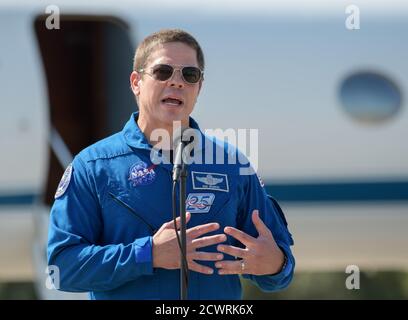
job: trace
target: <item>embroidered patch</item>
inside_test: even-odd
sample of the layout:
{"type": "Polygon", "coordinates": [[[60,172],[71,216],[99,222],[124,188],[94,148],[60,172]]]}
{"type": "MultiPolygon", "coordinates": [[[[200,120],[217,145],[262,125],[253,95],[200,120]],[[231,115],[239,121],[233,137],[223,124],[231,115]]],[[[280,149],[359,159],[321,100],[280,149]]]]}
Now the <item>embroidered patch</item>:
{"type": "Polygon", "coordinates": [[[226,174],[213,173],[203,172],[198,172],[192,171],[192,179],[193,189],[212,190],[227,192],[229,192],[228,178],[226,174]]]}
{"type": "Polygon", "coordinates": [[[73,169],[72,164],[69,164],[65,171],[57,188],[54,198],[56,199],[60,197],[64,194],[68,187],[71,179],[73,169]]]}
{"type": "Polygon", "coordinates": [[[136,163],[130,168],[128,181],[131,181],[131,185],[135,187],[138,186],[147,185],[152,183],[156,178],[156,174],[154,170],[154,168],[157,166],[153,163],[149,168],[146,163],[142,161],[140,161],[136,163]]]}
{"type": "Polygon", "coordinates": [[[212,193],[190,193],[187,198],[186,203],[186,211],[188,211],[191,213],[208,213],[210,210],[212,205],[215,198],[215,195],[212,193]]]}

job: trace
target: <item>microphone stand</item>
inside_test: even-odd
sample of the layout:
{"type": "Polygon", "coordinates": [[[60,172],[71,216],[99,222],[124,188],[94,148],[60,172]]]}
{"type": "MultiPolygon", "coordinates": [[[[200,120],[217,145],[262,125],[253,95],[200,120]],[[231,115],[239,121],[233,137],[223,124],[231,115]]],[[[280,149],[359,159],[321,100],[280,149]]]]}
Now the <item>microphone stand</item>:
{"type": "Polygon", "coordinates": [[[181,245],[181,264],[182,268],[180,270],[181,300],[187,300],[187,292],[188,270],[188,265],[186,265],[186,259],[183,258],[187,256],[186,245],[186,185],[187,171],[186,166],[183,161],[182,168],[180,174],[179,194],[180,200],[180,213],[181,221],[180,225],[181,245]]]}
{"type": "Polygon", "coordinates": [[[181,141],[175,157],[173,172],[173,183],[179,181],[179,196],[180,218],[180,241],[181,245],[180,266],[180,294],[181,300],[187,300],[188,273],[188,267],[186,257],[187,253],[186,246],[186,187],[187,169],[182,157],[184,149],[187,143],[181,141]]]}

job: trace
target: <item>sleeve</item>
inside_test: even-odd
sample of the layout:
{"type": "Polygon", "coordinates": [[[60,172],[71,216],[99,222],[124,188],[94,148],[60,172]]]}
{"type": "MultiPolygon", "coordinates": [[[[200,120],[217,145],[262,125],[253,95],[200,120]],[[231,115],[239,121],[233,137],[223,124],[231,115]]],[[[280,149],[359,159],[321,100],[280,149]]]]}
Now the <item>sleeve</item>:
{"type": "Polygon", "coordinates": [[[61,181],[56,194],[56,198],[51,210],[47,250],[48,264],[58,268],[59,274],[59,290],[72,292],[103,291],[113,289],[140,276],[153,274],[152,255],[152,237],[137,238],[133,243],[127,244],[97,245],[98,240],[103,228],[101,213],[94,180],[87,169],[85,163],[77,156],[73,162],[72,166],[68,167],[61,181]]]}
{"type": "MultiPolygon", "coordinates": [[[[271,275],[261,275],[263,276],[244,274],[243,277],[252,281],[263,291],[270,292],[286,288],[292,280],[295,266],[295,260],[290,247],[294,244],[292,236],[288,230],[286,220],[278,202],[268,195],[259,180],[255,173],[244,177],[246,182],[243,189],[243,200],[242,198],[238,218],[238,227],[243,231],[257,238],[258,233],[252,221],[252,211],[258,208],[260,217],[271,231],[276,242],[286,257],[286,263],[283,268],[279,273],[271,275]]],[[[235,245],[242,245],[237,242],[235,245]]]]}

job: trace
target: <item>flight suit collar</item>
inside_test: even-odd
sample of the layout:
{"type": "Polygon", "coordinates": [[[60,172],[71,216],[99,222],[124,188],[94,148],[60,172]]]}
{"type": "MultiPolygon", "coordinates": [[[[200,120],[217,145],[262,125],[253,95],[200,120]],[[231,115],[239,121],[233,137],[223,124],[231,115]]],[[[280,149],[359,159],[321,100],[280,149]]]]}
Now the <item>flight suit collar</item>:
{"type": "Polygon", "coordinates": [[[132,113],[130,118],[123,129],[123,133],[126,143],[131,147],[139,149],[144,149],[151,150],[152,148],[145,136],[139,127],[137,123],[138,115],[140,114],[137,112],[133,112],[135,113],[132,113]]]}
{"type": "MultiPolygon", "coordinates": [[[[138,115],[139,117],[139,112],[133,112],[129,120],[126,124],[122,131],[126,142],[128,145],[134,148],[141,149],[151,150],[153,146],[149,143],[144,134],[139,127],[137,123],[138,115]]],[[[200,131],[203,140],[204,136],[199,127],[197,122],[193,118],[189,117],[189,126],[200,131]]]]}

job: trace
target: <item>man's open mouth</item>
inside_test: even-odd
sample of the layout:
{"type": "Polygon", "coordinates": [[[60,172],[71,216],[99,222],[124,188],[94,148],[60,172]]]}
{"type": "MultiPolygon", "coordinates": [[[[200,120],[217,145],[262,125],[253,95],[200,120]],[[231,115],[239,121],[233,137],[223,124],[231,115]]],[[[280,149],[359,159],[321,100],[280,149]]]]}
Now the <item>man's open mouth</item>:
{"type": "Polygon", "coordinates": [[[181,99],[175,98],[165,98],[161,100],[162,103],[173,106],[178,106],[183,104],[183,101],[181,99]]]}

